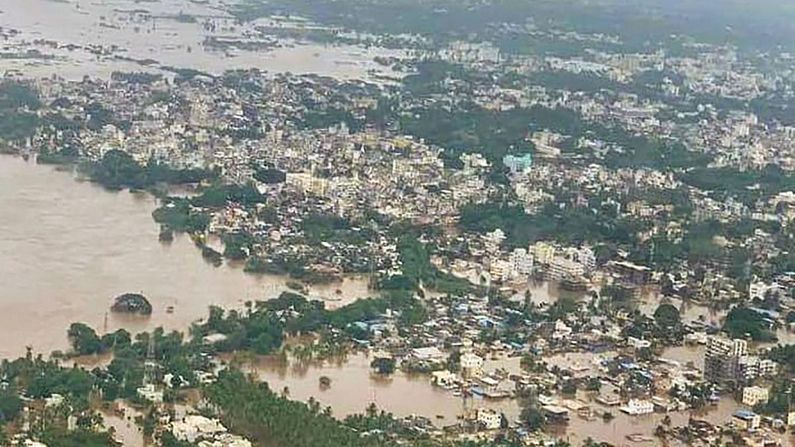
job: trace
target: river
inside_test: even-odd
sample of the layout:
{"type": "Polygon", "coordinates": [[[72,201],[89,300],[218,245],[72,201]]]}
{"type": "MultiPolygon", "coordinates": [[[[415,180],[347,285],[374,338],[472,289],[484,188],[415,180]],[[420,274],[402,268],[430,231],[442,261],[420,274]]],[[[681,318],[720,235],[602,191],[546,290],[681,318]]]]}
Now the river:
{"type": "MultiPolygon", "coordinates": [[[[27,345],[44,354],[67,347],[66,330],[72,322],[84,322],[103,332],[107,315],[107,331],[123,328],[136,332],[162,326],[168,329],[186,330],[192,322],[205,316],[209,305],[216,305],[226,308],[240,308],[245,301],[270,299],[286,289],[286,278],[277,276],[255,276],[244,274],[240,268],[225,266],[216,268],[205,262],[189,238],[181,235],[168,245],[158,242],[158,227],[150,215],[157,205],[150,195],[125,192],[109,192],[91,183],[76,181],[73,175],[6,155],[0,155],[0,254],[0,338],[0,358],[22,355],[27,345]],[[135,318],[107,313],[114,297],[127,292],[140,292],[149,298],[154,308],[150,318],[135,318]],[[166,313],[167,306],[174,306],[174,313],[166,313]]],[[[310,288],[310,296],[327,299],[331,308],[369,295],[366,278],[348,278],[343,283],[310,288]]]]}

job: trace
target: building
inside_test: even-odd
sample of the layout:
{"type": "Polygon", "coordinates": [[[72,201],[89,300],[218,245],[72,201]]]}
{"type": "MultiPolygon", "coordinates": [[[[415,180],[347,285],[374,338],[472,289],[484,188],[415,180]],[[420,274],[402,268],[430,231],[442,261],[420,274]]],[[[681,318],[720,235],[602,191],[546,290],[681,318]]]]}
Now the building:
{"type": "Polygon", "coordinates": [[[509,169],[512,174],[522,173],[531,168],[533,164],[532,154],[528,153],[520,156],[506,155],[503,159],[503,164],[509,169]]]}
{"type": "Polygon", "coordinates": [[[778,367],[774,361],[767,359],[762,359],[757,356],[746,355],[738,358],[735,374],[735,380],[746,382],[762,377],[769,377],[775,375],[778,367]]]}
{"type": "Polygon", "coordinates": [[[733,425],[739,429],[744,430],[755,430],[759,428],[761,421],[761,417],[753,412],[746,410],[741,410],[734,413],[732,420],[733,425]]]}
{"type": "Polygon", "coordinates": [[[35,441],[28,439],[26,439],[21,445],[24,447],[48,447],[46,444],[35,441]]]}
{"type": "Polygon", "coordinates": [[[498,413],[491,409],[481,408],[477,410],[477,420],[480,425],[486,430],[496,430],[501,428],[502,420],[502,416],[498,413]]]}
{"type": "Polygon", "coordinates": [[[566,278],[579,278],[583,276],[585,272],[584,266],[578,262],[574,260],[558,256],[556,256],[551,261],[548,268],[548,277],[551,279],[558,280],[566,278]]]}
{"type": "Polygon", "coordinates": [[[172,423],[172,433],[177,440],[185,442],[194,443],[202,439],[211,438],[219,434],[226,433],[227,429],[217,420],[198,415],[190,415],[185,417],[182,421],[172,423]]]}
{"type": "Polygon", "coordinates": [[[322,197],[326,196],[329,189],[329,181],[325,179],[315,177],[309,173],[287,173],[285,183],[288,185],[293,187],[302,192],[322,197]]]}
{"type": "Polygon", "coordinates": [[[541,408],[547,420],[556,423],[560,423],[565,422],[569,420],[569,411],[567,408],[556,405],[549,404],[551,405],[545,405],[541,408]]]}
{"type": "Polygon", "coordinates": [[[414,348],[412,351],[412,356],[416,359],[420,361],[437,362],[441,362],[447,359],[442,351],[435,347],[424,347],[422,348],[414,348]]]}
{"type": "Polygon", "coordinates": [[[596,267],[596,257],[594,252],[591,248],[587,246],[583,246],[578,250],[577,259],[583,266],[586,272],[587,273],[591,273],[596,267]]]}
{"type": "Polygon", "coordinates": [[[459,381],[457,376],[453,373],[449,371],[445,370],[435,371],[432,374],[432,383],[436,386],[446,389],[453,389],[458,387],[459,381]]]}
{"type": "Polygon", "coordinates": [[[748,354],[747,342],[739,339],[731,340],[720,337],[712,336],[707,338],[707,342],[705,354],[704,379],[717,383],[732,382],[744,384],[758,378],[776,375],[777,367],[775,361],[748,354]]]}
{"type": "Polygon", "coordinates": [[[652,346],[651,341],[643,339],[639,339],[635,337],[627,337],[628,344],[637,350],[649,348],[652,346]]]}
{"type": "Polygon", "coordinates": [[[626,405],[620,408],[624,413],[635,416],[649,414],[654,412],[654,405],[651,401],[638,399],[631,399],[626,405]]]}
{"type": "Polygon", "coordinates": [[[542,265],[547,265],[553,261],[557,249],[553,246],[544,242],[537,242],[532,248],[535,260],[542,265]]]}
{"type": "Polygon", "coordinates": [[[476,377],[481,374],[484,361],[481,357],[475,354],[471,353],[466,353],[460,356],[460,360],[461,372],[464,377],[476,377]]]}
{"type": "Polygon", "coordinates": [[[747,342],[743,340],[732,340],[716,336],[708,337],[705,353],[704,372],[705,380],[717,383],[736,380],[739,361],[743,357],[747,356],[748,351],[747,342]]]}
{"type": "Polygon", "coordinates": [[[154,384],[147,384],[137,389],[137,393],[139,397],[147,401],[155,403],[162,403],[164,398],[164,394],[162,390],[157,390],[154,384]]]}
{"type": "Polygon", "coordinates": [[[533,271],[534,263],[533,255],[523,248],[517,248],[510,254],[510,261],[513,265],[513,269],[516,274],[524,276],[530,275],[533,271]]]}
{"type": "Polygon", "coordinates": [[[622,282],[642,286],[647,284],[651,278],[651,269],[645,266],[641,266],[630,262],[622,261],[613,261],[609,264],[611,272],[621,278],[622,282]]]}
{"type": "Polygon", "coordinates": [[[757,386],[751,386],[743,388],[742,399],[742,403],[751,407],[752,407],[760,403],[766,403],[769,398],[769,390],[765,388],[757,386]]]}
{"type": "Polygon", "coordinates": [[[514,276],[514,264],[508,261],[498,259],[490,261],[489,272],[493,281],[503,282],[512,279],[514,276]]]}
{"type": "Polygon", "coordinates": [[[493,254],[498,252],[503,242],[505,241],[506,237],[505,233],[499,228],[493,231],[486,234],[482,236],[483,241],[487,252],[493,254]]]}
{"type": "Polygon", "coordinates": [[[572,328],[567,325],[561,320],[556,320],[554,325],[552,337],[555,340],[560,340],[567,339],[573,332],[572,328]]]}

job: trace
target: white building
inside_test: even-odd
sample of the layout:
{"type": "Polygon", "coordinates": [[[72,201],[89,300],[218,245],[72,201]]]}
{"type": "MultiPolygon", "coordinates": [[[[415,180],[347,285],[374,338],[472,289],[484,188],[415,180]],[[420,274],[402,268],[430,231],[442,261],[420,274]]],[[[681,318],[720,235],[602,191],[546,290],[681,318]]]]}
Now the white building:
{"type": "Polygon", "coordinates": [[[579,249],[577,256],[577,259],[583,266],[586,272],[591,273],[596,267],[596,257],[594,252],[589,246],[584,246],[579,249]]]}
{"type": "Polygon", "coordinates": [[[164,394],[162,390],[157,390],[154,384],[147,384],[137,389],[137,393],[139,397],[148,401],[155,403],[159,403],[163,402],[164,394]]]}
{"type": "Polygon", "coordinates": [[[469,377],[479,376],[481,374],[484,361],[481,357],[475,354],[471,353],[466,353],[461,356],[460,361],[461,371],[464,376],[469,377]]]}
{"type": "Polygon", "coordinates": [[[761,417],[753,412],[745,410],[740,410],[735,412],[732,419],[732,423],[737,427],[744,430],[754,430],[758,429],[761,423],[761,417]]]}
{"type": "Polygon", "coordinates": [[[743,389],[742,399],[742,403],[751,407],[752,407],[760,403],[766,403],[769,398],[769,390],[758,386],[750,386],[743,389]]]}
{"type": "Polygon", "coordinates": [[[631,399],[625,406],[621,407],[621,411],[633,416],[640,415],[649,414],[654,412],[654,405],[651,401],[638,399],[631,399]]]}
{"type": "Polygon", "coordinates": [[[513,268],[516,274],[526,276],[532,273],[534,265],[534,260],[533,255],[523,248],[517,248],[510,254],[510,261],[513,265],[513,268]]]}
{"type": "Polygon", "coordinates": [[[477,410],[477,421],[487,430],[498,430],[501,426],[502,418],[500,414],[495,411],[490,409],[481,408],[477,410]]]}
{"type": "Polygon", "coordinates": [[[568,338],[572,333],[572,328],[567,325],[561,320],[556,320],[553,335],[553,339],[558,340],[568,338]]]}
{"type": "Polygon", "coordinates": [[[239,436],[227,433],[215,435],[211,440],[203,440],[198,443],[198,447],[252,447],[252,443],[246,439],[239,436]]]}
{"type": "Polygon", "coordinates": [[[212,438],[220,434],[226,433],[227,429],[217,420],[198,415],[190,415],[185,417],[182,421],[172,422],[172,433],[177,440],[191,443],[195,443],[199,440],[203,439],[212,438]]]}
{"type": "Polygon", "coordinates": [[[412,354],[415,359],[422,361],[439,362],[443,361],[447,358],[442,351],[435,347],[424,347],[422,348],[415,348],[412,350],[412,354]]]}
{"type": "Polygon", "coordinates": [[[487,252],[492,253],[498,252],[503,242],[506,238],[505,234],[502,230],[498,228],[491,232],[484,235],[483,239],[487,252]]]}
{"type": "Polygon", "coordinates": [[[768,284],[761,282],[752,282],[749,286],[749,295],[750,299],[755,300],[764,300],[767,293],[776,293],[780,291],[781,287],[777,284],[768,284]]]}
{"type": "Polygon", "coordinates": [[[637,350],[641,349],[650,348],[652,343],[648,340],[640,339],[633,337],[628,337],[628,339],[627,340],[630,346],[637,350]]]}
{"type": "Polygon", "coordinates": [[[432,383],[437,386],[446,389],[453,389],[457,387],[459,382],[458,377],[450,371],[444,370],[432,372],[432,383]]]}

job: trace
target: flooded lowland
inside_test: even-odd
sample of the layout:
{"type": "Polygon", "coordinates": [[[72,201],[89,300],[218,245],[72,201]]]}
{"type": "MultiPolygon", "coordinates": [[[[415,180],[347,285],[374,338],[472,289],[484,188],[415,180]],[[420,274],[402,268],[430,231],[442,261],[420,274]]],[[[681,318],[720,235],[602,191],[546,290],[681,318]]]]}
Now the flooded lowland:
{"type": "MultiPolygon", "coordinates": [[[[4,155],[0,159],[0,252],[4,253],[0,260],[0,333],[5,341],[0,347],[0,358],[19,356],[28,345],[38,352],[46,353],[67,348],[66,331],[72,322],[85,322],[101,332],[124,328],[134,333],[162,326],[168,329],[185,330],[193,322],[206,316],[208,307],[241,308],[246,301],[266,300],[286,290],[288,278],[277,276],[254,276],[243,273],[241,268],[225,266],[217,268],[205,262],[191,240],[185,235],[179,236],[169,245],[158,243],[159,228],[150,215],[157,205],[152,195],[123,192],[109,192],[91,183],[76,181],[72,174],[4,155]],[[128,292],[141,293],[151,301],[154,309],[150,317],[133,317],[108,312],[115,296],[128,292]]],[[[346,278],[343,282],[309,288],[309,296],[327,300],[331,308],[370,295],[366,278],[346,278]]]]}
{"type": "Polygon", "coordinates": [[[173,0],[158,2],[140,2],[133,0],[86,1],[68,0],[0,0],[0,71],[30,77],[48,77],[53,75],[78,80],[87,75],[107,78],[115,71],[143,71],[166,72],[177,69],[191,69],[214,75],[220,74],[227,70],[256,68],[272,73],[314,74],[342,79],[392,79],[399,75],[388,67],[375,63],[375,58],[403,57],[405,52],[381,48],[336,44],[320,44],[294,38],[286,38],[277,34],[301,34],[308,25],[302,22],[275,21],[269,18],[242,23],[227,13],[227,3],[217,0],[198,2],[187,0],[173,0]]]}

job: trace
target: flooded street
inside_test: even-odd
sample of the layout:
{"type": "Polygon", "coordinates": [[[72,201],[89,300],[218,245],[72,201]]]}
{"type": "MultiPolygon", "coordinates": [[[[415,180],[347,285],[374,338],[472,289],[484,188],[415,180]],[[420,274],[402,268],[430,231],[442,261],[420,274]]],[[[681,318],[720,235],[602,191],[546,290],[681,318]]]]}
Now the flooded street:
{"type": "MultiPolygon", "coordinates": [[[[178,236],[171,245],[158,243],[158,227],[150,217],[157,204],[150,195],[125,192],[108,192],[92,184],[75,181],[73,175],[2,154],[0,158],[0,252],[4,253],[0,260],[0,334],[5,341],[0,346],[0,358],[19,356],[29,345],[38,353],[67,348],[66,331],[72,322],[85,322],[102,332],[107,318],[107,331],[122,327],[134,332],[161,327],[186,330],[192,322],[205,316],[209,305],[231,308],[240,307],[246,302],[271,298],[287,289],[285,277],[246,275],[240,269],[227,266],[216,268],[206,262],[187,236],[178,236]],[[109,308],[116,296],[129,292],[143,293],[154,305],[150,319],[109,314],[109,308]],[[166,312],[167,306],[175,306],[172,315],[166,312]]],[[[343,283],[310,288],[310,296],[328,299],[331,308],[369,295],[366,278],[347,280],[343,283]]]]}

